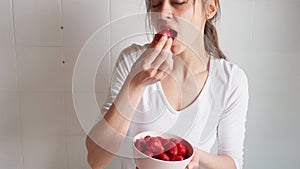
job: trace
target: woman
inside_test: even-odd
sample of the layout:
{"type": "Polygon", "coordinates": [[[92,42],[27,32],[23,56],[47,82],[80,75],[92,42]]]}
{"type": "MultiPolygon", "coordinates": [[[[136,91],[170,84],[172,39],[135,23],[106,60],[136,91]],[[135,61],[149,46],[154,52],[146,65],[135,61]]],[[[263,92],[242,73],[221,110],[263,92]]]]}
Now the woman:
{"type": "MultiPolygon", "coordinates": [[[[111,84],[111,93],[102,110],[104,117],[94,126],[86,140],[86,144],[88,151],[88,159],[90,166],[94,169],[99,169],[107,166],[119,149],[126,135],[131,137],[142,131],[149,130],[160,130],[180,135],[190,141],[196,149],[195,156],[187,167],[189,169],[201,167],[212,169],[241,169],[243,164],[243,146],[248,99],[248,83],[244,72],[234,64],[228,62],[219,47],[216,31],[212,21],[217,17],[219,9],[219,0],[146,0],[147,10],[151,19],[151,23],[157,31],[165,35],[161,37],[157,35],[151,43],[143,46],[133,45],[122,52],[116,65],[111,84]],[[210,150],[216,140],[218,144],[218,155],[210,154],[210,150]],[[194,115],[184,123],[179,123],[185,120],[182,115],[188,115],[194,115]],[[152,113],[160,112],[152,117],[152,113]],[[192,118],[192,125],[188,124],[192,118]],[[153,95],[157,90],[159,94],[153,95]],[[149,111],[149,108],[156,111],[149,111]],[[139,124],[139,120],[144,121],[139,124]]],[[[122,167],[128,169],[136,168],[132,159],[122,159],[122,167]]]]}

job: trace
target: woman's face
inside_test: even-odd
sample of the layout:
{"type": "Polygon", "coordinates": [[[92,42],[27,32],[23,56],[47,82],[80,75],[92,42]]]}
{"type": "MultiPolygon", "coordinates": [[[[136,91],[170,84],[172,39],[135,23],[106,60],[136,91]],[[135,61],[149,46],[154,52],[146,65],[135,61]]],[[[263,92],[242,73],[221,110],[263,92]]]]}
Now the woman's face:
{"type": "MultiPolygon", "coordinates": [[[[177,35],[173,44],[171,50],[174,54],[179,54],[183,52],[186,48],[186,46],[195,41],[195,38],[203,37],[204,27],[206,19],[204,10],[203,9],[202,0],[186,0],[149,0],[151,5],[150,8],[151,16],[151,20],[152,24],[156,30],[158,32],[165,29],[171,29],[176,31],[177,35]]],[[[203,38],[200,39],[203,41],[203,38]]]]}

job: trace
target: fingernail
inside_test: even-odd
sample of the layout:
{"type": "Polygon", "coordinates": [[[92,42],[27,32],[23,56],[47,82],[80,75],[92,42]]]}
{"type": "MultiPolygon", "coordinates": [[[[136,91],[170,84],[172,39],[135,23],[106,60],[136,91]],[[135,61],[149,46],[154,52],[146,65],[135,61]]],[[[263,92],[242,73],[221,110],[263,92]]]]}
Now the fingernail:
{"type": "Polygon", "coordinates": [[[166,39],[168,38],[166,34],[164,34],[163,37],[164,40],[168,40],[166,39]]]}

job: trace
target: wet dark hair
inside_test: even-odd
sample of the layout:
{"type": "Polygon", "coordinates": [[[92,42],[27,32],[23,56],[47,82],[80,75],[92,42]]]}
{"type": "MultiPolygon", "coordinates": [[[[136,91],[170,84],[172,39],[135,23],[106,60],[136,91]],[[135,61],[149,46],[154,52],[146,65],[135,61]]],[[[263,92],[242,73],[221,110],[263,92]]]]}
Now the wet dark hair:
{"type": "MultiPolygon", "coordinates": [[[[214,56],[225,59],[226,61],[226,57],[225,55],[220,48],[219,45],[217,30],[216,31],[215,23],[219,17],[221,12],[221,9],[219,4],[219,0],[217,0],[218,6],[217,12],[214,16],[213,18],[207,20],[205,24],[204,33],[204,45],[206,52],[214,56]]],[[[151,26],[151,21],[149,13],[151,9],[151,4],[150,0],[145,0],[147,11],[147,19],[146,27],[149,28],[153,33],[153,29],[151,26]]],[[[203,7],[207,0],[201,0],[203,5],[203,7]]],[[[193,0],[195,5],[195,1],[197,0],[193,0]]]]}
{"type": "MultiPolygon", "coordinates": [[[[207,20],[205,24],[204,33],[204,38],[205,50],[209,53],[220,58],[222,58],[226,60],[226,56],[225,55],[222,51],[219,46],[218,36],[217,31],[215,25],[214,25],[218,18],[219,18],[221,11],[221,9],[219,5],[219,0],[217,0],[218,6],[217,12],[214,16],[213,18],[207,20]]],[[[205,2],[208,0],[202,0],[202,3],[205,4],[205,2]]],[[[195,0],[194,1],[195,3],[195,0]]]]}

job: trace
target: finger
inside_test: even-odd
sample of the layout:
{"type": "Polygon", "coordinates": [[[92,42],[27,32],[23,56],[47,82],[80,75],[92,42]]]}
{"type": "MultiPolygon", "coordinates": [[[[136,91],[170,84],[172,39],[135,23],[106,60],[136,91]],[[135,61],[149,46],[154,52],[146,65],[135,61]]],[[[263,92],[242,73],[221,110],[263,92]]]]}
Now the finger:
{"type": "Polygon", "coordinates": [[[163,80],[165,77],[169,75],[172,70],[173,66],[173,60],[171,59],[172,60],[168,60],[164,61],[158,69],[157,75],[155,77],[159,79],[159,80],[163,80]]]}
{"type": "Polygon", "coordinates": [[[173,39],[172,38],[168,38],[168,39],[164,46],[162,50],[166,51],[170,51],[171,48],[173,43],[173,39]]]}
{"type": "Polygon", "coordinates": [[[161,51],[160,53],[155,59],[152,63],[151,65],[153,68],[157,68],[166,60],[168,56],[172,56],[171,49],[173,41],[173,39],[172,38],[168,38],[168,39],[164,45],[164,46],[161,51]]]}
{"type": "Polygon", "coordinates": [[[191,161],[187,166],[186,169],[196,169],[198,166],[195,162],[191,161]]]}
{"type": "Polygon", "coordinates": [[[156,68],[156,69],[160,67],[162,63],[166,61],[169,57],[172,57],[172,55],[171,51],[166,48],[168,48],[170,43],[172,44],[172,40],[173,39],[169,38],[166,43],[163,49],[160,53],[155,59],[152,63],[151,66],[151,67],[156,68]]]}
{"type": "Polygon", "coordinates": [[[149,48],[154,48],[158,45],[159,45],[160,42],[165,41],[168,39],[167,35],[164,34],[159,40],[158,40],[154,38],[153,39],[149,46],[149,48]]]}
{"type": "Polygon", "coordinates": [[[156,80],[156,81],[160,81],[164,79],[164,78],[169,74],[163,71],[158,71],[158,73],[152,78],[156,80]]]}
{"type": "Polygon", "coordinates": [[[162,63],[158,69],[160,73],[161,71],[167,73],[171,73],[169,72],[173,69],[171,68],[174,66],[169,63],[167,62],[169,61],[166,61],[162,63]]]}
{"type": "Polygon", "coordinates": [[[155,59],[161,52],[164,47],[166,42],[167,42],[167,37],[165,34],[157,43],[155,46],[150,45],[144,53],[143,55],[145,56],[144,62],[144,66],[147,68],[150,67],[151,64],[155,59]]]}

